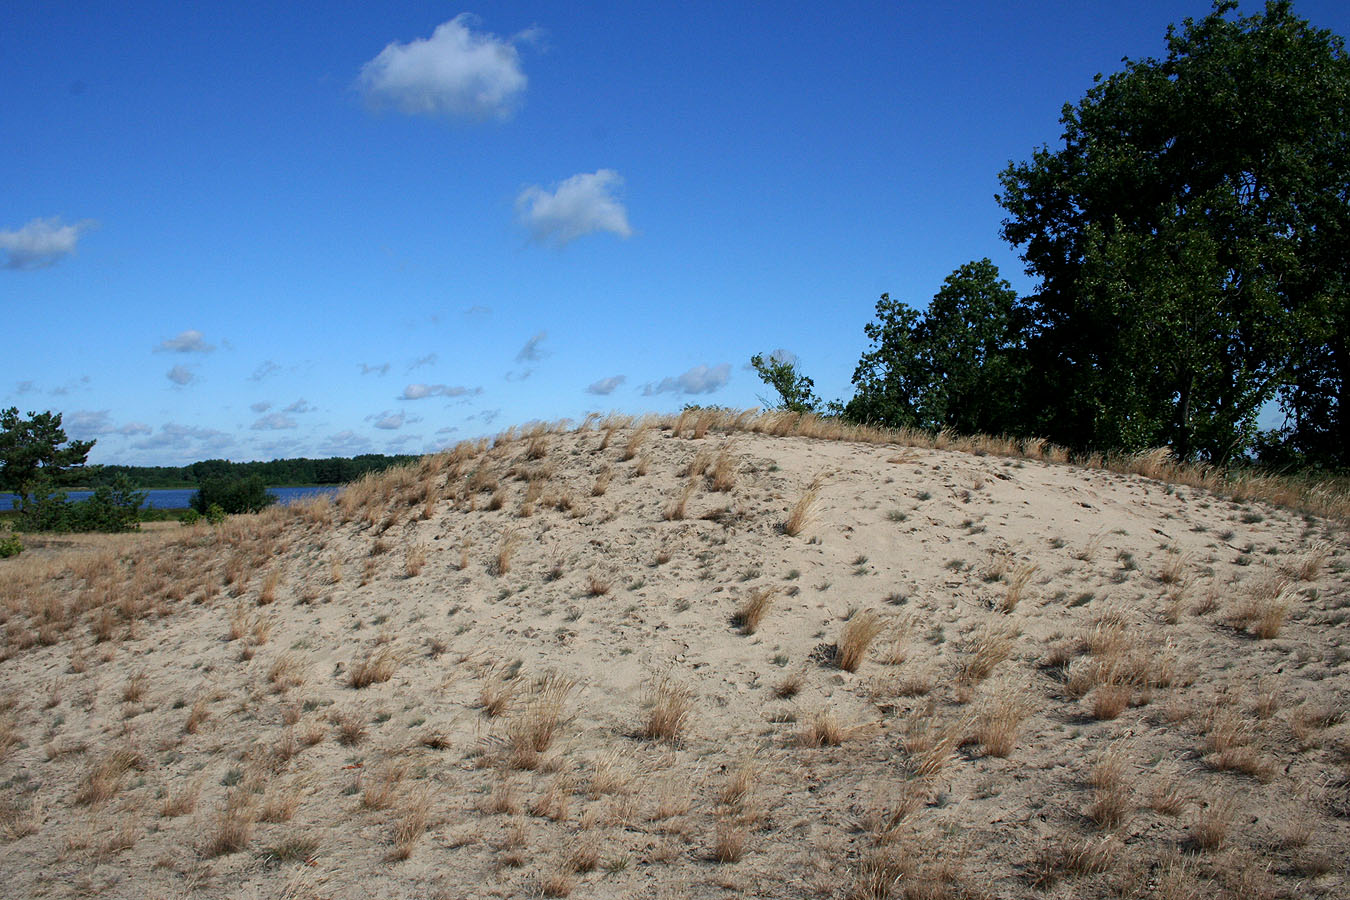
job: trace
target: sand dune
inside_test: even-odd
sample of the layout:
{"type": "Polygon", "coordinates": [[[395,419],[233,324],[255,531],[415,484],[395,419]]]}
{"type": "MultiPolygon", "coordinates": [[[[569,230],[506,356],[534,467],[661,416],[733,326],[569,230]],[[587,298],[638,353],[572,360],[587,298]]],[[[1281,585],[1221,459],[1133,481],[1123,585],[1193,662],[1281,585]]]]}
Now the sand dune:
{"type": "Polygon", "coordinates": [[[1350,892],[1349,560],[1344,522],[1141,477],[998,453],[764,433],[762,419],[685,418],[521,430],[352,485],[341,497],[207,525],[37,548],[0,564],[5,643],[0,668],[0,895],[7,897],[254,898],[515,897],[1346,897],[1350,892]]]}

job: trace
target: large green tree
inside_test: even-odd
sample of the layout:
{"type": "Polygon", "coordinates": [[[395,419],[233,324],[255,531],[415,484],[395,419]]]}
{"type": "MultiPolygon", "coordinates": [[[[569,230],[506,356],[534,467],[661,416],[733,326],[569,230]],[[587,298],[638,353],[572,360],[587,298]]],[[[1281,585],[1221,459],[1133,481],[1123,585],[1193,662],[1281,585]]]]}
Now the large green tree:
{"type": "Polygon", "coordinates": [[[94,441],[69,441],[62,427],[61,413],[29,413],[25,419],[15,407],[0,411],[0,489],[19,494],[22,507],[39,483],[56,487],[69,483],[72,477],[82,471],[94,441]]]}
{"type": "Polygon", "coordinates": [[[1241,16],[1233,2],[1218,2],[1208,16],[1168,29],[1166,58],[1126,61],[1124,71],[1098,80],[1081,101],[1064,106],[1062,146],[1037,150],[1029,162],[1011,164],[1002,174],[1003,235],[1018,248],[1040,287],[1028,301],[1033,320],[1028,352],[1033,374],[1030,396],[1043,398],[1027,425],[1069,445],[1132,448],[1168,443],[1180,454],[1220,461],[1252,448],[1259,410],[1277,396],[1302,414],[1295,426],[1305,441],[1350,447],[1344,418],[1346,290],[1350,268],[1350,63],[1340,38],[1297,17],[1287,2],[1270,2],[1260,14],[1241,16]]]}
{"type": "Polygon", "coordinates": [[[1021,391],[1024,380],[1023,317],[1015,292],[989,259],[964,264],[948,276],[922,314],[885,294],[876,307],[876,319],[864,327],[871,346],[862,356],[853,377],[856,393],[843,410],[853,420],[896,427],[945,428],[964,433],[1015,433],[1021,431],[1021,391]]]}

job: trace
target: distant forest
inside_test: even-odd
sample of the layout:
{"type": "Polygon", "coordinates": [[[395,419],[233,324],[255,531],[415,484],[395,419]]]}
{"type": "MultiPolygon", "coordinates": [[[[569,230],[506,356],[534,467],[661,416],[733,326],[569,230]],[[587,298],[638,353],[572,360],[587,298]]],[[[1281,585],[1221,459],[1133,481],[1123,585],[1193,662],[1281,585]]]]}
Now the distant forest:
{"type": "Polygon", "coordinates": [[[319,459],[299,458],[274,460],[266,462],[233,462],[221,459],[205,460],[178,467],[110,465],[93,466],[77,477],[83,486],[94,487],[112,484],[119,475],[125,475],[139,488],[195,488],[205,481],[215,479],[237,480],[257,475],[269,486],[334,485],[351,481],[371,471],[379,471],[416,460],[416,455],[400,455],[364,454],[359,456],[319,459]]]}

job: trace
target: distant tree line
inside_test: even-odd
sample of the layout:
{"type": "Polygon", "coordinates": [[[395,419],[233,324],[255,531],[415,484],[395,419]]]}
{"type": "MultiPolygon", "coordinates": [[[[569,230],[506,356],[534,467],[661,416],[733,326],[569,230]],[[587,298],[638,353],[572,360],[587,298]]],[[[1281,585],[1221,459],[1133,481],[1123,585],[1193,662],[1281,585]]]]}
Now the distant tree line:
{"type": "Polygon", "coordinates": [[[219,459],[206,460],[179,467],[107,465],[92,468],[82,480],[92,487],[110,483],[120,475],[125,475],[140,488],[175,488],[198,487],[209,481],[239,481],[256,476],[266,486],[300,485],[338,485],[354,480],[369,472],[379,471],[415,460],[416,456],[404,455],[363,454],[358,456],[317,459],[304,458],[282,459],[263,462],[235,462],[219,459]]]}
{"type": "Polygon", "coordinates": [[[884,294],[864,332],[870,343],[855,369],[853,398],[823,405],[791,361],[756,356],[750,361],[786,409],[826,411],[863,423],[1046,438],[1071,448],[1126,451],[1168,445],[1178,457],[1217,463],[1250,458],[1279,467],[1350,468],[1350,419],[1346,412],[1350,327],[1350,62],[1342,38],[1295,16],[1288,2],[1269,2],[1262,13],[1241,17],[1234,2],[1217,2],[1208,17],[1168,29],[1166,58],[1127,61],[1123,71],[1097,81],[1078,103],[1064,106],[1062,146],[1042,148],[1001,172],[1002,236],[1017,249],[1038,286],[1030,296],[1020,298],[987,258],[954,270],[923,312],[884,294]],[[1257,415],[1276,402],[1285,415],[1285,425],[1261,432],[1257,415]]]}
{"type": "MultiPolygon", "coordinates": [[[[190,502],[194,514],[216,522],[228,513],[257,512],[276,500],[267,490],[268,485],[336,484],[416,459],[412,456],[368,454],[350,458],[277,460],[269,462],[234,463],[224,460],[208,460],[181,467],[86,466],[94,441],[68,440],[62,425],[62,414],[49,411],[21,416],[17,408],[0,410],[0,491],[13,492],[17,496],[18,528],[35,531],[123,531],[138,528],[147,494],[141,488],[197,486],[190,502]],[[92,496],[71,503],[67,491],[76,486],[93,486],[92,496]]],[[[5,538],[4,555],[19,553],[23,546],[11,538],[5,538]]]]}

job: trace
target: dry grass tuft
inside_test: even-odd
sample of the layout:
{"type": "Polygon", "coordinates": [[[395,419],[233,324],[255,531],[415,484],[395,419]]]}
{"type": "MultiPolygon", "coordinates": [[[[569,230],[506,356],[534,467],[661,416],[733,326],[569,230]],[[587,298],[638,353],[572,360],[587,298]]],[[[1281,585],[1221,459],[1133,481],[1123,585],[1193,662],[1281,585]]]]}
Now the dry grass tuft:
{"type": "Polygon", "coordinates": [[[510,570],[511,560],[513,555],[522,538],[519,532],[515,530],[509,530],[502,535],[499,543],[497,552],[492,562],[491,573],[498,576],[506,575],[510,570]]]}
{"type": "Polygon", "coordinates": [[[1006,590],[999,604],[999,610],[1005,613],[1013,611],[1023,598],[1026,587],[1031,578],[1037,570],[1037,566],[1030,564],[1024,564],[1019,566],[1008,576],[1006,590]]]}
{"type": "Polygon", "coordinates": [[[409,578],[417,577],[426,565],[427,559],[427,547],[421,543],[411,545],[405,550],[404,567],[405,575],[409,578]]]}
{"type": "Polygon", "coordinates": [[[651,424],[644,422],[632,431],[621,455],[622,461],[629,461],[636,457],[651,429],[651,424]]]}
{"type": "Polygon", "coordinates": [[[1106,873],[1122,855],[1123,847],[1115,837],[1108,836],[1097,839],[1079,839],[1066,836],[1042,850],[1029,867],[1028,874],[1033,886],[1046,890],[1063,877],[1071,877],[1106,873]]]}
{"type": "Polygon", "coordinates": [[[736,464],[731,455],[729,445],[723,445],[713,463],[710,477],[713,490],[720,492],[729,492],[734,488],[736,481],[736,464]]]}
{"type": "Polygon", "coordinates": [[[1235,803],[1231,797],[1224,795],[1204,800],[1198,807],[1189,832],[1190,842],[1199,850],[1209,852],[1217,851],[1227,842],[1236,812],[1235,803]]]}
{"type": "Polygon", "coordinates": [[[258,606],[269,605],[275,602],[277,598],[277,592],[280,582],[280,572],[272,571],[266,575],[261,586],[257,601],[258,606]]]}
{"type": "Polygon", "coordinates": [[[107,802],[121,790],[126,775],[131,769],[144,769],[145,761],[139,751],[129,747],[125,747],[111,751],[97,764],[86,773],[77,789],[74,800],[76,804],[96,806],[107,802]]]}
{"type": "Polygon", "coordinates": [[[856,672],[873,642],[885,627],[884,621],[871,609],[856,613],[852,616],[842,630],[835,653],[835,662],[839,669],[849,672],[856,672]]]}
{"type": "Polygon", "coordinates": [[[655,679],[648,687],[644,704],[646,711],[640,732],[643,737],[654,740],[661,740],[673,743],[678,741],[685,728],[693,707],[693,694],[690,688],[669,674],[664,674],[655,679]]]}
{"type": "Polygon", "coordinates": [[[1133,812],[1132,792],[1126,776],[1126,766],[1127,762],[1123,745],[1116,743],[1105,752],[1092,771],[1090,781],[1095,789],[1094,798],[1087,811],[1087,816],[1103,829],[1115,829],[1125,824],[1133,812]]]}
{"type": "Polygon", "coordinates": [[[767,613],[778,590],[777,588],[756,588],[751,590],[748,596],[735,613],[732,620],[734,626],[740,628],[743,633],[747,635],[754,634],[767,613]]]}
{"type": "Polygon", "coordinates": [[[202,785],[201,781],[193,781],[166,795],[160,807],[160,813],[162,817],[171,818],[182,816],[194,812],[197,806],[202,785]]]}
{"type": "Polygon", "coordinates": [[[987,622],[963,644],[963,659],[958,669],[958,680],[967,684],[975,684],[987,679],[998,665],[1011,657],[1015,640],[1018,634],[1017,630],[1001,623],[987,622]]]}
{"type": "Polygon", "coordinates": [[[575,680],[556,673],[549,673],[536,681],[532,687],[530,697],[523,709],[519,710],[507,725],[506,739],[509,762],[516,768],[531,770],[539,767],[539,756],[550,748],[563,722],[567,699],[576,686],[575,680]]]}
{"type": "Polygon", "coordinates": [[[1259,639],[1271,639],[1278,635],[1286,620],[1292,606],[1293,592],[1286,581],[1278,578],[1266,578],[1255,583],[1233,611],[1230,618],[1232,624],[1259,639]]]}
{"type": "Polygon", "coordinates": [[[803,726],[797,736],[798,746],[814,748],[841,745],[846,735],[846,731],[832,710],[822,709],[813,715],[803,726]]]}
{"type": "Polygon", "coordinates": [[[697,481],[691,478],[685,484],[678,497],[669,503],[663,512],[663,518],[667,521],[678,521],[687,518],[687,506],[697,486],[697,481]]]}
{"type": "Polygon", "coordinates": [[[748,830],[744,824],[734,818],[724,816],[719,818],[715,825],[713,846],[711,852],[711,858],[718,863],[738,863],[745,855],[748,838],[748,830]]]}
{"type": "Polygon", "coordinates": [[[204,848],[205,855],[212,857],[224,855],[240,851],[248,846],[257,817],[257,811],[251,792],[242,788],[234,788],[228,792],[224,806],[218,812],[215,818],[212,832],[204,848]]]}
{"type": "Polygon", "coordinates": [[[394,822],[393,835],[394,845],[387,858],[393,861],[399,861],[408,859],[430,823],[430,796],[425,792],[418,792],[401,805],[394,822]]]}
{"type": "Polygon", "coordinates": [[[1313,581],[1319,577],[1331,552],[1331,545],[1324,541],[1318,541],[1313,543],[1290,569],[1292,576],[1300,581],[1313,581]]]}
{"type": "Polygon", "coordinates": [[[1015,744],[1020,726],[1030,711],[1024,699],[1011,692],[1007,692],[990,700],[977,718],[975,728],[974,737],[984,755],[1000,758],[1005,758],[1010,755],[1015,744]]]}
{"type": "Polygon", "coordinates": [[[370,650],[364,658],[355,660],[351,665],[348,678],[348,685],[355,689],[363,689],[374,684],[387,682],[398,668],[399,662],[398,656],[388,644],[382,644],[370,650]]]}
{"type": "Polygon", "coordinates": [[[790,511],[786,520],[783,525],[783,529],[786,534],[794,537],[798,535],[804,530],[812,515],[814,506],[827,477],[826,472],[820,472],[811,482],[803,494],[794,505],[790,511]]]}

